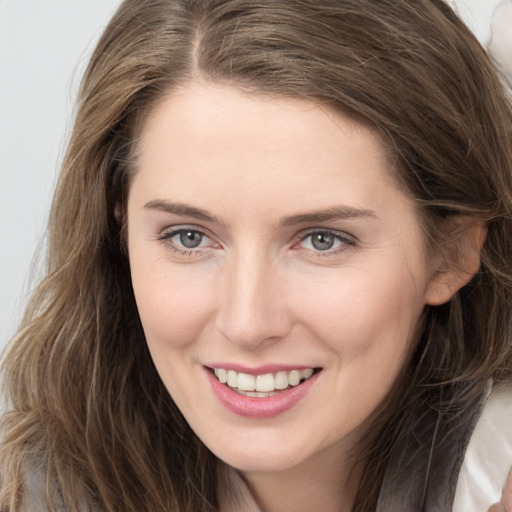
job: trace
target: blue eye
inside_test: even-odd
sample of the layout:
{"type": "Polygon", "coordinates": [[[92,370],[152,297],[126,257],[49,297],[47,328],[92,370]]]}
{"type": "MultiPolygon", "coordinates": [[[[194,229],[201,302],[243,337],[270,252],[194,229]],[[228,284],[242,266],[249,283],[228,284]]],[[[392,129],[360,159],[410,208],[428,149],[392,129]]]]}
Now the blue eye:
{"type": "Polygon", "coordinates": [[[301,242],[301,248],[317,252],[324,252],[330,254],[342,251],[350,246],[355,245],[355,240],[348,235],[332,231],[324,230],[318,230],[316,231],[311,231],[303,236],[301,242]]]}
{"type": "Polygon", "coordinates": [[[178,238],[181,245],[182,245],[188,249],[196,248],[200,246],[203,241],[204,237],[203,233],[197,231],[189,230],[182,230],[172,238],[178,238]]]}
{"type": "Polygon", "coordinates": [[[333,233],[325,232],[320,232],[309,235],[310,242],[312,247],[317,250],[322,251],[328,250],[333,248],[333,247],[337,241],[333,233]]]}
{"type": "Polygon", "coordinates": [[[211,239],[204,233],[200,230],[186,227],[176,227],[162,234],[159,238],[167,246],[174,251],[180,253],[180,252],[188,255],[201,249],[206,248],[212,243],[211,239]]]}

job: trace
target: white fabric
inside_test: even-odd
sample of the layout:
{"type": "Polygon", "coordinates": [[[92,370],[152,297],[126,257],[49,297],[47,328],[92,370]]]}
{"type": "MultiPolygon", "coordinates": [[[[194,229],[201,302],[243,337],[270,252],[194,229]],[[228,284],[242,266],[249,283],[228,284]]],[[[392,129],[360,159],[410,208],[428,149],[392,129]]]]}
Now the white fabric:
{"type": "Polygon", "coordinates": [[[502,69],[512,81],[512,0],[448,0],[460,17],[472,30],[483,46],[487,48],[492,57],[497,61],[502,69]]]}
{"type": "Polygon", "coordinates": [[[458,15],[468,26],[473,32],[483,46],[487,46],[491,37],[491,22],[494,12],[498,5],[505,0],[448,0],[458,15]]]}
{"type": "MultiPolygon", "coordinates": [[[[459,476],[453,508],[453,512],[486,512],[491,505],[499,502],[509,469],[512,465],[512,387],[507,388],[495,386],[493,389],[471,437],[459,476]]],[[[221,466],[220,470],[221,476],[219,484],[219,503],[221,512],[261,512],[240,474],[231,467],[221,466]]],[[[44,503],[44,483],[43,472],[35,468],[26,474],[26,491],[21,512],[32,512],[46,510],[44,503]]],[[[59,507],[58,511],[64,512],[64,508],[59,507]]]]}
{"type": "Polygon", "coordinates": [[[486,512],[490,506],[500,501],[502,491],[509,471],[512,465],[512,389],[495,386],[491,394],[470,440],[459,476],[453,508],[453,512],[486,512]]]}
{"type": "Polygon", "coordinates": [[[507,74],[508,78],[512,81],[512,0],[505,0],[498,5],[493,15],[491,27],[491,38],[488,47],[490,53],[500,65],[503,71],[507,74]]]}
{"type": "MultiPolygon", "coordinates": [[[[485,512],[494,504],[500,501],[502,491],[509,471],[512,466],[512,387],[506,387],[494,386],[471,437],[459,475],[452,512],[485,512]]],[[[235,470],[229,468],[224,476],[226,486],[220,494],[220,512],[261,512],[242,478],[235,470]],[[238,498],[236,502],[232,501],[234,497],[238,498]]]]}

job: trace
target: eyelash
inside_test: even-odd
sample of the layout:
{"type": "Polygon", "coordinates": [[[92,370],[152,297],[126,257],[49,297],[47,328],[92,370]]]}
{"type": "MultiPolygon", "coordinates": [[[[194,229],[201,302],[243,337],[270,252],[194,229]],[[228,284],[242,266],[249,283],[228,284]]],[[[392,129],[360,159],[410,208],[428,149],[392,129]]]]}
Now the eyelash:
{"type": "Polygon", "coordinates": [[[312,249],[308,251],[313,253],[315,257],[327,257],[335,255],[338,255],[355,246],[357,241],[356,238],[346,233],[330,229],[325,229],[317,228],[315,229],[311,229],[299,235],[299,241],[294,246],[295,248],[298,244],[302,243],[314,235],[326,235],[333,236],[335,240],[341,244],[338,248],[335,249],[317,250],[312,249]]]}
{"type": "MultiPolygon", "coordinates": [[[[325,235],[332,236],[335,240],[341,244],[338,248],[322,250],[306,249],[317,257],[325,257],[337,255],[356,245],[357,239],[351,235],[334,230],[316,228],[296,235],[297,240],[292,247],[297,250],[302,248],[298,246],[314,235],[325,235]]],[[[187,249],[178,246],[171,240],[176,236],[187,232],[201,235],[203,237],[210,238],[203,230],[195,226],[177,226],[161,234],[158,238],[168,248],[179,255],[188,257],[199,256],[203,254],[203,247],[187,249]]],[[[204,242],[203,238],[200,243],[204,242]]]]}
{"type": "Polygon", "coordinates": [[[194,226],[179,226],[168,230],[161,234],[157,239],[161,242],[169,249],[180,256],[192,257],[201,255],[203,252],[203,248],[181,248],[171,241],[175,236],[189,232],[199,234],[203,237],[210,238],[202,229],[194,226]]]}

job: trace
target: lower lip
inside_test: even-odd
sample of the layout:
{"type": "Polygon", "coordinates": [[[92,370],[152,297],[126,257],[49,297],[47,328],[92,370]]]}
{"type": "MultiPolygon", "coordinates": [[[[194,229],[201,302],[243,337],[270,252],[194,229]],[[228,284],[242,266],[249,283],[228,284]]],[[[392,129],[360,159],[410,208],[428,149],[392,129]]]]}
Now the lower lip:
{"type": "Polygon", "coordinates": [[[303,398],[307,395],[316,381],[320,372],[316,373],[311,377],[300,384],[296,386],[269,397],[252,397],[243,395],[238,393],[219,381],[209,370],[206,370],[210,384],[214,393],[221,403],[231,412],[239,416],[263,419],[273,417],[283,413],[293,407],[303,398]]]}

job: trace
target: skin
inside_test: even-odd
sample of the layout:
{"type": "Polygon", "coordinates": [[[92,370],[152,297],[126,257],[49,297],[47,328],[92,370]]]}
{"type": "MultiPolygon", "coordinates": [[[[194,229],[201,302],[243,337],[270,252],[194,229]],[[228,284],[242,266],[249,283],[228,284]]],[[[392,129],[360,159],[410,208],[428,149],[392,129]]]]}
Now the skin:
{"type": "Polygon", "coordinates": [[[496,504],[489,508],[488,512],[512,512],[512,469],[511,467],[507,480],[503,489],[502,496],[500,502],[496,504]]]}
{"type": "Polygon", "coordinates": [[[241,472],[261,508],[267,512],[319,510],[351,510],[362,468],[354,468],[353,456],[362,442],[372,415],[380,407],[416,342],[415,330],[425,304],[438,304],[445,301],[472,276],[437,270],[426,250],[415,206],[395,184],[383,144],[373,131],[313,103],[297,99],[271,99],[247,94],[227,86],[196,82],[171,93],[153,109],[142,129],[138,164],[128,198],[128,246],[134,291],[150,351],[163,382],[195,432],[218,457],[241,472]],[[235,415],[222,405],[211,390],[204,367],[215,360],[253,367],[267,363],[322,368],[308,394],[295,406],[276,417],[261,419],[235,415]],[[311,232],[333,232],[334,248],[322,251],[312,244],[311,232]],[[198,248],[184,249],[177,228],[202,232],[198,248]],[[325,220],[296,216],[342,207],[342,217],[325,220]],[[182,209],[163,205],[181,203],[209,213],[210,218],[182,209]]]}

